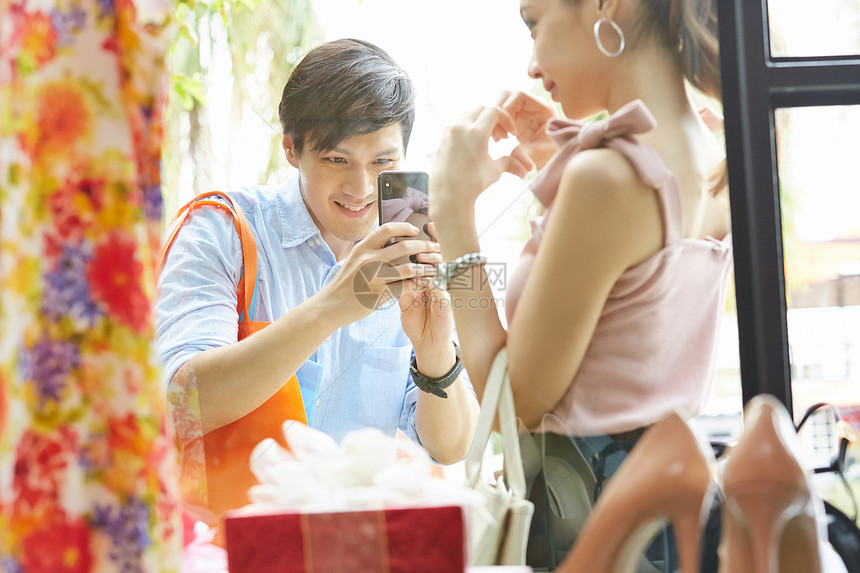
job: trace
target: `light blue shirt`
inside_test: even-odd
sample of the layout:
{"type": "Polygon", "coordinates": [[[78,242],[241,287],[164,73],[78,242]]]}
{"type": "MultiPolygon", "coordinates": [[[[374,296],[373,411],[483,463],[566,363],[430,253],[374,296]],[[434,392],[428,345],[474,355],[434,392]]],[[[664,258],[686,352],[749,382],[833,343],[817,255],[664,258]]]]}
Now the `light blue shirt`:
{"type": "MultiPolygon", "coordinates": [[[[320,346],[299,372],[304,395],[317,394],[309,406],[310,425],[331,435],[339,442],[349,430],[371,426],[393,435],[398,427],[416,442],[415,413],[418,390],[409,371],[413,346],[401,327],[399,306],[394,301],[364,318],[337,330],[320,346]]],[[[163,362],[165,385],[183,363],[199,352],[236,343],[238,322],[236,288],[243,269],[240,241],[229,213],[213,207],[201,207],[190,214],[171,247],[159,280],[159,296],[156,306],[157,349],[163,362]]],[[[319,233],[303,201],[296,178],[279,187],[247,187],[227,193],[247,217],[257,244],[257,281],[251,320],[272,322],[329,284],[341,266],[319,233]]]]}

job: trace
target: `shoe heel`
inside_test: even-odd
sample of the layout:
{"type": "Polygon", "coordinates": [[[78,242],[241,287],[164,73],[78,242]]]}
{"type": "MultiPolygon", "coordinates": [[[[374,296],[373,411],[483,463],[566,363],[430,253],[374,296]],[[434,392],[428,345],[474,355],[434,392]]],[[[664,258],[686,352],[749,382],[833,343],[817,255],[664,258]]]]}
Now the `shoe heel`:
{"type": "MultiPolygon", "coordinates": [[[[681,573],[699,573],[701,561],[701,549],[702,535],[701,516],[689,513],[677,517],[673,523],[681,573]]],[[[707,503],[703,509],[707,509],[711,505],[707,503]]],[[[702,513],[707,515],[707,510],[702,513]]]]}
{"type": "Polygon", "coordinates": [[[801,553],[807,555],[817,555],[817,547],[814,543],[815,522],[804,493],[775,492],[756,489],[726,497],[727,522],[726,527],[730,538],[734,538],[721,553],[721,560],[730,563],[747,562],[755,573],[785,572],[794,571],[805,573],[818,572],[817,566],[811,558],[809,563],[780,563],[780,547],[783,543],[783,536],[789,528],[799,526],[801,532],[811,532],[811,535],[800,534],[805,546],[801,553]]]}
{"type": "Polygon", "coordinates": [[[570,553],[557,570],[558,573],[632,573],[641,565],[651,565],[642,557],[642,549],[666,521],[674,523],[683,573],[699,573],[702,509],[707,506],[712,483],[710,469],[712,458],[709,451],[704,449],[687,424],[675,413],[650,427],[624,461],[618,471],[608,482],[570,553]]]}
{"type": "Polygon", "coordinates": [[[745,413],[744,433],[729,455],[723,475],[725,498],[723,510],[723,533],[719,549],[720,573],[820,573],[818,542],[812,493],[806,472],[798,461],[799,447],[791,420],[781,403],[771,396],[761,395],[750,400],[745,413]]]}

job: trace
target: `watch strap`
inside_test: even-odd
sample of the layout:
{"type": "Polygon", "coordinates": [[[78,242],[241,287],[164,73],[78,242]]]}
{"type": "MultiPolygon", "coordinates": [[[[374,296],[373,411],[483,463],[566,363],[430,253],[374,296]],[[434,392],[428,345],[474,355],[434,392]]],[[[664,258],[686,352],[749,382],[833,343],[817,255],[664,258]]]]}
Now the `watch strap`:
{"type": "Polygon", "coordinates": [[[439,378],[432,378],[423,374],[418,370],[416,358],[413,357],[410,367],[410,369],[414,383],[420,390],[437,396],[441,398],[447,398],[447,393],[444,389],[453,384],[459,376],[463,369],[463,364],[459,346],[454,342],[455,352],[455,363],[449,372],[439,378]]]}

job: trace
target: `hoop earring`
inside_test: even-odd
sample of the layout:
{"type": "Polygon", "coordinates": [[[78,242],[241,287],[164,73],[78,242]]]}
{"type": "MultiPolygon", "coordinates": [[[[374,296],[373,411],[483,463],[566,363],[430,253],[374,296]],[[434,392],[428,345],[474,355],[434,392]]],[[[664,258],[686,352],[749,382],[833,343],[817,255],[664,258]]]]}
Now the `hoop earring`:
{"type": "Polygon", "coordinates": [[[602,17],[597,20],[594,26],[594,35],[597,47],[605,55],[612,58],[617,57],[624,51],[626,42],[624,34],[621,28],[612,20],[607,20],[606,17],[602,17]],[[618,35],[620,43],[619,48],[614,52],[609,52],[603,44],[600,38],[600,28],[603,23],[607,21],[618,35]]]}

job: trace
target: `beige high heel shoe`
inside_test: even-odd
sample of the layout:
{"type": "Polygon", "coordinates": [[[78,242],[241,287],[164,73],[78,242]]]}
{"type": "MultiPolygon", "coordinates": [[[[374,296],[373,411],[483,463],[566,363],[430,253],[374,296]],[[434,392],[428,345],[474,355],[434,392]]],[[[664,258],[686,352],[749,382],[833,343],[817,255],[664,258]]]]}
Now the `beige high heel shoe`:
{"type": "Polygon", "coordinates": [[[728,456],[723,474],[723,485],[726,499],[723,509],[723,531],[719,549],[720,573],[820,573],[819,547],[812,493],[807,473],[798,462],[799,446],[793,424],[783,405],[773,396],[762,394],[751,399],[745,410],[743,435],[728,456]]]}
{"type": "Polygon", "coordinates": [[[632,573],[646,545],[667,521],[674,525],[681,571],[685,573],[698,573],[700,566],[700,548],[702,521],[710,506],[712,452],[704,449],[684,420],[676,414],[671,414],[647,430],[621,465],[618,471],[608,482],[573,549],[556,571],[566,573],[632,573]]]}

